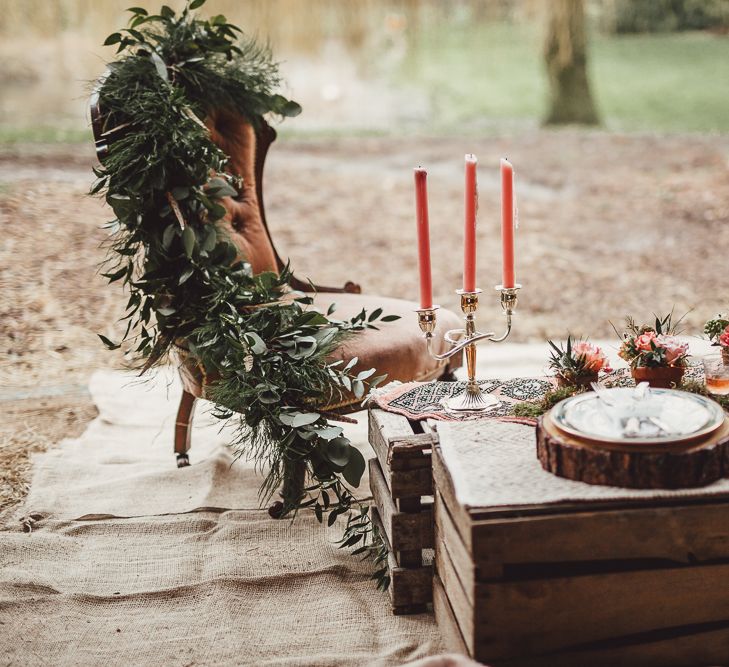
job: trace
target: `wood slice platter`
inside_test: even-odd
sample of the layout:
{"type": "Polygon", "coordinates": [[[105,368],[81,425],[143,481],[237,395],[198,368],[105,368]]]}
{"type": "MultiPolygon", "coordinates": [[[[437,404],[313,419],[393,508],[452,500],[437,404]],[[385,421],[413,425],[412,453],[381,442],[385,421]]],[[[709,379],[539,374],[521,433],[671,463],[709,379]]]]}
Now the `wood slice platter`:
{"type": "Polygon", "coordinates": [[[608,443],[567,434],[555,424],[550,411],[540,418],[537,427],[537,454],[542,467],[553,474],[566,478],[591,484],[649,489],[664,488],[669,489],[702,487],[729,475],[729,418],[716,430],[707,436],[687,442],[646,444],[640,443],[608,443]]]}

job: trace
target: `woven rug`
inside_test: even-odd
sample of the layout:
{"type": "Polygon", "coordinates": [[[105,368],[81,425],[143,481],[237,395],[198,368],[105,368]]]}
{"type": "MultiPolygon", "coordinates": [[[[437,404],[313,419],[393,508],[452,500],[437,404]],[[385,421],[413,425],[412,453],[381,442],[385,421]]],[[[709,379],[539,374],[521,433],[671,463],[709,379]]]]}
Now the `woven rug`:
{"type": "MultiPolygon", "coordinates": [[[[257,491],[261,478],[249,463],[233,463],[225,432],[202,410],[196,418],[189,468],[177,470],[172,452],[172,430],[180,389],[173,374],[161,373],[144,385],[121,373],[95,373],[90,389],[101,413],[82,436],[35,458],[32,488],[24,506],[0,529],[0,664],[72,666],[229,665],[397,665],[444,650],[432,615],[392,616],[387,596],[376,591],[370,578],[371,567],[337,548],[340,526],[327,530],[304,512],[293,522],[272,520],[258,505],[257,491]]],[[[350,433],[366,451],[366,425],[361,423],[350,433]]]]}

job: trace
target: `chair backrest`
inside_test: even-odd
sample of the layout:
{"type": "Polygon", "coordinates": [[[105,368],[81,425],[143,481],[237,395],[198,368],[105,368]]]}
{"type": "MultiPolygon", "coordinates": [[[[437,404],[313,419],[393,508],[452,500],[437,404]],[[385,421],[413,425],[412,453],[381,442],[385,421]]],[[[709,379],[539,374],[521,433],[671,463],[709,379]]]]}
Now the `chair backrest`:
{"type": "MultiPolygon", "coordinates": [[[[268,229],[263,201],[263,170],[268,150],[276,137],[276,132],[263,118],[259,118],[255,128],[242,114],[226,110],[215,110],[209,114],[205,121],[214,142],[230,157],[229,166],[231,172],[241,176],[244,183],[236,199],[227,198],[222,202],[229,213],[223,223],[241,255],[251,263],[254,273],[280,270],[284,264],[275,249],[268,229]]],[[[104,112],[100,105],[99,90],[105,78],[105,74],[98,82],[90,100],[91,121],[98,159],[102,162],[112,148],[115,138],[129,127],[107,128],[104,112]]]]}
{"type": "Polygon", "coordinates": [[[242,177],[243,181],[238,197],[225,199],[223,203],[228,212],[225,224],[229,226],[229,234],[241,253],[251,264],[254,273],[279,270],[281,262],[277,255],[266,223],[262,187],[264,162],[269,148],[276,136],[275,130],[268,125],[263,118],[258,118],[257,129],[241,114],[226,110],[215,110],[209,113],[205,121],[210,131],[212,140],[230,157],[229,168],[231,172],[242,177]]]}

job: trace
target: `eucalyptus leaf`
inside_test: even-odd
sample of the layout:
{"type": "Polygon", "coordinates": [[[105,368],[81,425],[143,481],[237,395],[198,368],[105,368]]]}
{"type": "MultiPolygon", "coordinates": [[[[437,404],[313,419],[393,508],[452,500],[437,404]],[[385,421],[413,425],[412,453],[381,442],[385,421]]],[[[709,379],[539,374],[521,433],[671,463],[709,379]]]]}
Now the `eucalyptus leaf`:
{"type": "Polygon", "coordinates": [[[297,102],[289,100],[283,106],[280,110],[281,115],[288,117],[296,117],[302,112],[302,108],[297,102]]]}
{"type": "Polygon", "coordinates": [[[215,247],[218,240],[218,236],[214,225],[210,224],[205,227],[205,231],[203,240],[201,246],[204,251],[208,252],[212,251],[215,247]]]}
{"type": "Polygon", "coordinates": [[[188,257],[192,257],[193,253],[196,243],[196,237],[193,228],[188,226],[183,230],[182,237],[185,253],[188,257]]]}
{"type": "Polygon", "coordinates": [[[134,37],[137,41],[141,42],[145,42],[146,41],[143,34],[131,27],[125,30],[127,32],[134,37]]]}
{"type": "Polygon", "coordinates": [[[103,273],[102,275],[108,279],[109,283],[116,282],[114,281],[118,280],[126,274],[128,270],[128,266],[124,266],[118,270],[111,273],[103,273]]]}
{"type": "Polygon", "coordinates": [[[194,267],[189,267],[183,271],[180,275],[178,279],[178,285],[182,285],[193,275],[195,270],[194,267]]]}
{"type": "Polygon", "coordinates": [[[223,205],[219,204],[214,204],[210,209],[210,216],[213,221],[219,220],[223,218],[227,213],[227,209],[223,205]]]}
{"type": "Polygon", "coordinates": [[[153,50],[150,55],[152,61],[158,74],[163,81],[169,82],[169,75],[167,69],[167,67],[161,57],[153,50]]]}
{"type": "Polygon", "coordinates": [[[344,437],[337,437],[327,442],[324,451],[326,457],[329,461],[337,466],[343,467],[346,466],[350,458],[350,454],[352,449],[351,445],[348,439],[344,437]]]}
{"type": "Polygon", "coordinates": [[[333,439],[342,435],[343,431],[342,427],[336,426],[326,426],[313,429],[314,433],[315,433],[321,438],[328,441],[333,439]]]}
{"type": "Polygon", "coordinates": [[[110,350],[114,350],[119,348],[120,344],[115,343],[105,336],[101,335],[102,334],[97,334],[100,339],[105,346],[110,350]]]}
{"type": "Polygon", "coordinates": [[[206,189],[207,193],[219,198],[227,196],[232,197],[236,197],[238,193],[227,181],[220,177],[213,177],[208,181],[208,185],[206,189]]]}
{"type": "Polygon", "coordinates": [[[279,416],[279,421],[284,424],[297,428],[311,424],[319,420],[320,416],[319,413],[309,412],[282,412],[279,416]]]}
{"type": "Polygon", "coordinates": [[[265,353],[268,349],[267,345],[263,340],[257,333],[252,331],[249,331],[244,334],[244,338],[248,344],[252,353],[257,354],[261,354],[265,353]]]}
{"type": "Polygon", "coordinates": [[[365,389],[364,383],[360,380],[354,380],[352,383],[352,390],[354,394],[357,399],[361,399],[364,395],[365,389]]]}
{"type": "Polygon", "coordinates": [[[358,449],[354,447],[350,447],[350,454],[349,459],[345,467],[342,471],[342,474],[347,482],[352,486],[358,488],[366,468],[366,462],[364,457],[358,449]]]}
{"type": "Polygon", "coordinates": [[[262,391],[258,394],[258,398],[262,403],[267,404],[274,404],[280,402],[280,394],[272,388],[267,388],[262,391]]]}
{"type": "Polygon", "coordinates": [[[372,322],[376,320],[382,315],[383,309],[381,308],[377,308],[369,315],[368,320],[368,322],[372,322]]]}
{"type": "Polygon", "coordinates": [[[325,325],[329,323],[329,320],[319,312],[312,310],[310,310],[305,312],[295,320],[294,325],[298,327],[305,326],[303,325],[316,326],[325,325]]]}
{"type": "Polygon", "coordinates": [[[164,230],[162,240],[162,244],[165,250],[169,250],[175,237],[178,226],[174,224],[169,224],[164,230]]]}

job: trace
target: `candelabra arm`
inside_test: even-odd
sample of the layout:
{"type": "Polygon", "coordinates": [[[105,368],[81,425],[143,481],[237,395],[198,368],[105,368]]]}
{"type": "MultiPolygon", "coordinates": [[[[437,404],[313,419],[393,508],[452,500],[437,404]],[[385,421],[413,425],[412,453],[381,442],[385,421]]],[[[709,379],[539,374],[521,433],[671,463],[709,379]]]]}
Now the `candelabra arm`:
{"type": "Polygon", "coordinates": [[[506,330],[504,334],[498,338],[494,337],[490,341],[496,343],[504,341],[510,334],[512,327],[512,317],[518,303],[518,290],[522,288],[520,284],[516,284],[511,287],[505,287],[502,285],[495,286],[495,290],[500,291],[500,302],[506,318],[506,330]]]}
{"type": "Polygon", "coordinates": [[[433,337],[435,332],[438,306],[418,309],[418,322],[425,339],[427,351],[430,356],[440,361],[447,360],[463,351],[466,359],[467,381],[465,391],[444,401],[446,412],[461,416],[485,413],[494,409],[500,405],[500,401],[494,397],[483,392],[476,379],[476,343],[485,340],[496,342],[504,341],[511,334],[512,324],[512,317],[517,305],[517,293],[521,286],[505,287],[500,285],[495,288],[500,291],[500,302],[506,318],[506,331],[498,338],[494,332],[480,332],[476,330],[475,319],[480,289],[471,291],[457,290],[461,300],[461,306],[464,316],[464,328],[449,330],[443,338],[451,347],[443,353],[438,353],[433,350],[433,337]]]}
{"type": "Polygon", "coordinates": [[[506,313],[507,327],[505,332],[502,336],[498,337],[494,337],[490,339],[493,343],[503,342],[510,334],[512,327],[512,313],[507,311],[506,313]]]}
{"type": "MultiPolygon", "coordinates": [[[[427,351],[432,358],[440,361],[449,359],[463,350],[470,342],[465,340],[455,345],[444,353],[440,354],[433,351],[432,347],[433,333],[426,333],[425,336],[427,351]]],[[[461,330],[453,330],[457,332],[461,330]]],[[[448,334],[453,333],[449,331],[448,334]]]]}
{"type": "Polygon", "coordinates": [[[458,351],[454,347],[442,354],[435,353],[432,348],[433,337],[436,326],[438,305],[433,305],[429,307],[417,309],[419,325],[426,342],[426,348],[429,355],[438,360],[445,360],[455,355],[458,351]]]}

